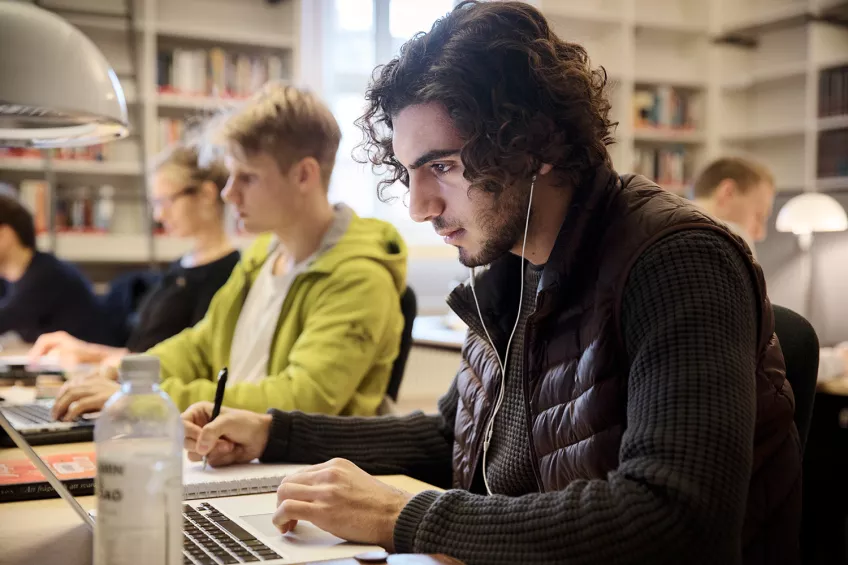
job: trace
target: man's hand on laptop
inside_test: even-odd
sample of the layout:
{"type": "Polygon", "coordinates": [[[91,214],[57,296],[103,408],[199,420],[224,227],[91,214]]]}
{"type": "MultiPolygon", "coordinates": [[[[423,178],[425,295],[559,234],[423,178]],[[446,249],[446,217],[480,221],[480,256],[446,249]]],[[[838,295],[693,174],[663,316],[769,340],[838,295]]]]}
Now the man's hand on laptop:
{"type": "Polygon", "coordinates": [[[396,522],[402,510],[414,495],[388,485],[370,475],[349,461],[342,459],[334,459],[325,463],[313,466],[285,477],[277,491],[278,506],[272,521],[283,534],[294,529],[298,520],[305,520],[330,533],[349,541],[380,545],[390,552],[394,550],[393,535],[396,522]]]}
{"type": "Polygon", "coordinates": [[[209,464],[213,466],[222,466],[239,463],[247,463],[259,457],[263,452],[267,444],[272,419],[271,415],[227,408],[222,408],[217,418],[210,422],[214,405],[210,402],[200,402],[189,407],[182,415],[185,437],[185,445],[190,461],[200,461],[205,455],[209,464]]]}
{"type": "Polygon", "coordinates": [[[68,381],[62,386],[53,405],[52,414],[55,419],[59,420],[72,421],[85,413],[99,411],[110,397],[120,389],[120,385],[112,380],[99,377],[81,376],[68,381]]]}

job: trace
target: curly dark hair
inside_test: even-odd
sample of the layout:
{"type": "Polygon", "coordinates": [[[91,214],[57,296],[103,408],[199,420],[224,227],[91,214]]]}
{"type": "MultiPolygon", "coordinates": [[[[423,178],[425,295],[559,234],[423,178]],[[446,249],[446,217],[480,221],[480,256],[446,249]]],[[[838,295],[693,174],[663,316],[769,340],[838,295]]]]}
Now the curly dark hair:
{"type": "Polygon", "coordinates": [[[366,95],[367,109],[356,122],[364,137],[353,158],[362,163],[370,163],[376,174],[384,176],[378,184],[378,195],[384,200],[385,189],[398,180],[408,186],[408,173],[394,155],[392,139],[393,118],[409,105],[436,102],[444,106],[464,141],[460,156],[465,168],[464,176],[475,187],[497,194],[505,187],[533,175],[544,162],[553,165],[558,182],[577,186],[587,172],[611,161],[606,147],[614,142],[611,131],[617,124],[609,119],[610,104],[606,96],[607,72],[601,67],[593,70],[584,47],[559,39],[539,10],[521,2],[484,2],[468,0],[434,23],[429,32],[421,32],[402,46],[399,56],[375,70],[366,95]]]}

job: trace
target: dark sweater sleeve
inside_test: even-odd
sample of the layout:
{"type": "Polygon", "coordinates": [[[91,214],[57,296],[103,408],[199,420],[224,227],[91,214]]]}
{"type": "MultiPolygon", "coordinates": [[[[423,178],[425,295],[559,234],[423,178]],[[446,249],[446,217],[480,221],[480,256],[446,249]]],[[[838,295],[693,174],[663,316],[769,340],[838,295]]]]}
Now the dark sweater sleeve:
{"type": "Polygon", "coordinates": [[[628,384],[627,427],[620,447],[620,466],[603,480],[574,480],[562,491],[516,497],[475,495],[459,490],[421,493],[405,507],[395,528],[395,549],[400,552],[446,553],[469,563],[645,564],[735,564],[741,562],[741,532],[752,463],[755,409],[756,293],[740,252],[720,235],[703,231],[689,231],[669,236],[649,248],[636,262],[625,287],[621,319],[631,365],[628,384]]]}
{"type": "Polygon", "coordinates": [[[316,464],[336,457],[348,459],[371,474],[404,474],[431,484],[445,488],[450,485],[453,432],[458,396],[454,380],[449,390],[439,401],[439,414],[428,415],[418,412],[403,416],[387,416],[367,418],[331,416],[269,410],[273,417],[268,444],[260,459],[264,462],[282,462],[316,464]]]}

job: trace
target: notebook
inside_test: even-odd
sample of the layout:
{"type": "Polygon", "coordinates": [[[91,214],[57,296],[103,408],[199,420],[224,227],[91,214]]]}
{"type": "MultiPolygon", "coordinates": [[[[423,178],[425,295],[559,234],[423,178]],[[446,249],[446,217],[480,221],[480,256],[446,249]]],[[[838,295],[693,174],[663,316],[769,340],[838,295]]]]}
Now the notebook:
{"type": "Polygon", "coordinates": [[[184,489],[184,500],[193,500],[205,498],[215,498],[251,494],[260,494],[276,492],[283,478],[287,475],[308,467],[307,465],[278,464],[264,464],[257,461],[245,464],[216,468],[209,466],[204,472],[202,463],[189,461],[187,456],[184,461],[183,477],[184,489]]]}

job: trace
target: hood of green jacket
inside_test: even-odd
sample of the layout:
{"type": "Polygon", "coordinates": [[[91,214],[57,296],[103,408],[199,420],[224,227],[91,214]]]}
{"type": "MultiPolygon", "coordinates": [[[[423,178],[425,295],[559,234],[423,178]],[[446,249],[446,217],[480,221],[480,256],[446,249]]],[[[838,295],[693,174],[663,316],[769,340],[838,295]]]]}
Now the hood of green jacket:
{"type": "MultiPolygon", "coordinates": [[[[329,273],[333,271],[341,264],[349,260],[362,258],[370,259],[383,265],[391,274],[398,291],[402,293],[405,288],[406,280],[408,250],[404,241],[393,225],[384,221],[370,218],[362,218],[351,211],[351,218],[346,231],[334,245],[319,255],[310,265],[305,272],[329,273]]],[[[277,239],[273,234],[267,233],[258,236],[250,246],[243,252],[242,263],[252,285],[259,273],[259,269],[277,245],[277,239]]]]}

